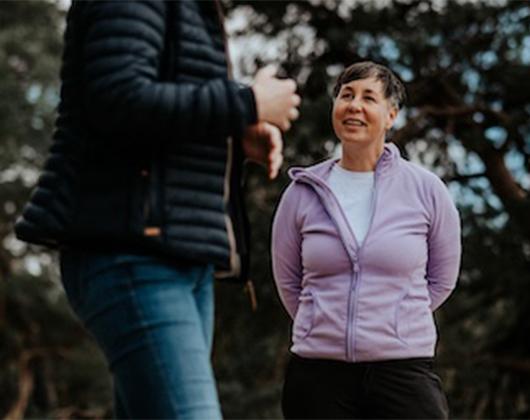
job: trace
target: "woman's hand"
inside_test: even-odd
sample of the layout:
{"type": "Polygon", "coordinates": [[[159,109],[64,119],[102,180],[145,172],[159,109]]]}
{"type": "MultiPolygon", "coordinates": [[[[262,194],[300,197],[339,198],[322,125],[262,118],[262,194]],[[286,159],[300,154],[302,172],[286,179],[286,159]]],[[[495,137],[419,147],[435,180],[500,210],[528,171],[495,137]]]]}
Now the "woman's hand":
{"type": "Polygon", "coordinates": [[[266,122],[262,122],[248,127],[245,133],[242,143],[244,153],[247,159],[253,161],[266,167],[269,179],[274,179],[278,174],[280,168],[283,162],[283,145],[281,131],[275,126],[266,122]]]}
{"type": "Polygon", "coordinates": [[[255,77],[255,81],[252,87],[256,102],[258,121],[263,121],[273,124],[278,127],[283,131],[287,131],[291,125],[291,121],[295,120],[299,117],[299,112],[297,108],[301,101],[300,97],[296,93],[296,82],[291,79],[278,79],[275,75],[277,69],[273,66],[266,66],[258,71],[255,77]]]}

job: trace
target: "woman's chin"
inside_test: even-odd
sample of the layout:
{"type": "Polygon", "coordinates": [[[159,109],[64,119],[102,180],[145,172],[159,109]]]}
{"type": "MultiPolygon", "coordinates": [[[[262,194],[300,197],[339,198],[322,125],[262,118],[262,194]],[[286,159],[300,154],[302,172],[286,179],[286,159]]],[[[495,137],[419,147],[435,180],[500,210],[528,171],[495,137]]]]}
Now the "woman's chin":
{"type": "Polygon", "coordinates": [[[367,145],[373,142],[372,141],[372,140],[365,136],[355,135],[350,135],[352,134],[343,136],[342,135],[341,142],[344,145],[367,145]]]}

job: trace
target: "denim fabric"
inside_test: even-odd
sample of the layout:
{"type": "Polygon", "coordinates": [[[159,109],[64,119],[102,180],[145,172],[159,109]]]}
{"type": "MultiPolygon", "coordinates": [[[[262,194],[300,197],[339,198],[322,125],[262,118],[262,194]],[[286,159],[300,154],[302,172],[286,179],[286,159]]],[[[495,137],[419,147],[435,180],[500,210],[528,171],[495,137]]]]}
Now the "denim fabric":
{"type": "Polygon", "coordinates": [[[210,360],[213,332],[213,267],[208,265],[199,266],[172,264],[152,256],[88,253],[68,250],[61,253],[61,271],[63,284],[72,308],[95,338],[105,354],[114,379],[115,411],[116,418],[168,418],[191,419],[221,419],[221,414],[210,360]]]}

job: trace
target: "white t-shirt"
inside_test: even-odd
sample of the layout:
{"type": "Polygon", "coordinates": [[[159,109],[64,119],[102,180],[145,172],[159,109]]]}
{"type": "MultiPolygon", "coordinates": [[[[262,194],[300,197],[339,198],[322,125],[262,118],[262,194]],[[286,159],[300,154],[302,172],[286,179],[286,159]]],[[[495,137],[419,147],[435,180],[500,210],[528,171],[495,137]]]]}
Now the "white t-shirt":
{"type": "Polygon", "coordinates": [[[374,188],[374,172],[356,172],[344,169],[337,162],[333,167],[330,174],[328,182],[333,192],[336,196],[341,206],[354,233],[356,239],[359,246],[363,243],[370,224],[373,210],[372,204],[374,188]]]}

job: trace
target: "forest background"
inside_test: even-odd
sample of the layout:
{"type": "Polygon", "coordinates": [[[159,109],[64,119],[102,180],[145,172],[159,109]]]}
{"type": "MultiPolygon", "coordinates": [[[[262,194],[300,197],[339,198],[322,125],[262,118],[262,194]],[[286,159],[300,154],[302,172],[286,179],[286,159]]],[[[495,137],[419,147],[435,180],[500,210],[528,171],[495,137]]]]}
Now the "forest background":
{"type": "MultiPolygon", "coordinates": [[[[330,87],[335,76],[350,62],[367,59],[384,63],[397,72],[406,83],[409,99],[391,136],[406,158],[419,163],[438,174],[447,184],[461,214],[463,226],[463,262],[457,290],[436,315],[440,335],[436,368],[443,379],[454,417],[477,418],[530,418],[530,99],[530,2],[513,0],[365,0],[257,1],[223,0],[236,77],[249,83],[258,65],[277,63],[281,74],[296,78],[303,101],[299,120],[285,137],[285,166],[305,165],[340,152],[330,126],[330,87]]],[[[29,247],[13,238],[13,224],[36,181],[49,147],[59,96],[58,80],[66,6],[64,2],[42,1],[2,1],[0,9],[0,417],[97,418],[111,415],[110,381],[102,356],[72,315],[59,282],[56,255],[40,248],[29,247]]],[[[252,229],[252,279],[257,289],[258,309],[253,313],[242,287],[217,283],[216,335],[213,359],[225,418],[278,418],[282,379],[288,352],[290,325],[272,283],[268,248],[271,216],[282,189],[288,182],[285,172],[270,184],[261,168],[248,166],[247,199],[252,229]]]]}

